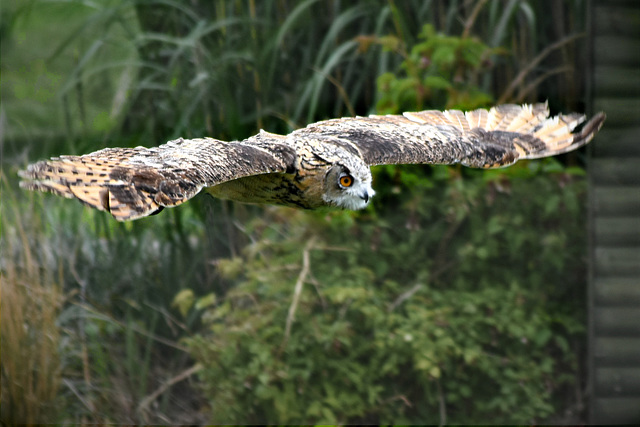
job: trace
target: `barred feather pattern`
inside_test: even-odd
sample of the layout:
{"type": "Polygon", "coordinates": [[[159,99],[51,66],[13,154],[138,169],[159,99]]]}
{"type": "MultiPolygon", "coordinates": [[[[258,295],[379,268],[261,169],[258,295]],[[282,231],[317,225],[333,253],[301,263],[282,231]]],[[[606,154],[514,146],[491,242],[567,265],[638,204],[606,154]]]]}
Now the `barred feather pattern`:
{"type": "Polygon", "coordinates": [[[532,105],[518,105],[506,104],[486,110],[482,109],[466,112],[455,110],[440,111],[431,110],[394,115],[339,119],[321,122],[308,126],[305,130],[333,136],[340,139],[342,144],[357,148],[368,165],[393,164],[451,164],[460,163],[466,166],[478,168],[491,168],[508,166],[520,159],[532,159],[551,156],[574,150],[588,143],[602,126],[606,117],[604,113],[598,113],[578,133],[572,133],[585,119],[584,115],[574,113],[549,117],[548,105],[541,103],[532,105]]]}
{"type": "Polygon", "coordinates": [[[204,188],[214,196],[243,202],[278,204],[310,209],[326,206],[364,208],[372,195],[370,166],[384,164],[462,164],[469,167],[488,168],[508,166],[521,159],[533,159],[561,154],[581,147],[591,140],[605,121],[605,113],[598,113],[577,132],[576,128],[586,120],[584,115],[574,113],[550,117],[547,104],[509,105],[463,112],[457,110],[409,112],[399,115],[342,118],[318,122],[284,136],[264,132],[243,141],[225,142],[210,138],[178,139],[153,148],[108,148],[80,156],[61,156],[32,164],[20,172],[22,188],[53,193],[68,198],[74,198],[91,207],[111,213],[117,220],[130,220],[154,214],[166,207],[176,206],[191,198],[204,188]],[[357,184],[354,188],[346,189],[327,179],[349,173],[357,184]]]}
{"type": "Polygon", "coordinates": [[[131,220],[157,213],[165,207],[177,206],[196,195],[202,188],[242,177],[248,174],[283,172],[291,167],[295,154],[290,146],[280,144],[281,137],[264,132],[247,141],[231,143],[208,138],[186,140],[181,138],[156,147],[116,148],[107,148],[82,156],[61,156],[29,165],[26,170],[18,173],[24,179],[20,184],[23,188],[54,193],[65,198],[76,198],[90,207],[109,212],[118,220],[131,220]]]}

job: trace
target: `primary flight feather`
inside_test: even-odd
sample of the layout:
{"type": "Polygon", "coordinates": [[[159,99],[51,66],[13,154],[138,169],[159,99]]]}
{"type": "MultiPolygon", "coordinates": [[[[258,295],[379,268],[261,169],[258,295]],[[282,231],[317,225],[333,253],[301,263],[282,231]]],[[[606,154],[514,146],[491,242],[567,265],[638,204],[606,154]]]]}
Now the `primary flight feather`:
{"type": "Polygon", "coordinates": [[[250,203],[264,203],[312,209],[328,206],[355,210],[365,208],[375,193],[371,186],[370,166],[385,164],[460,164],[478,168],[505,167],[519,160],[551,156],[577,149],[590,141],[605,121],[605,113],[598,113],[578,131],[574,131],[586,118],[576,113],[551,117],[546,104],[506,105],[464,112],[456,110],[411,112],[397,115],[344,118],[318,122],[284,136],[264,132],[242,141],[226,142],[210,138],[178,139],[154,148],[108,148],[80,156],[63,156],[33,163],[18,174],[24,179],[20,184],[22,188],[51,192],[67,198],[75,198],[87,205],[110,213],[119,221],[138,219],[183,203],[203,189],[215,197],[250,203]]]}

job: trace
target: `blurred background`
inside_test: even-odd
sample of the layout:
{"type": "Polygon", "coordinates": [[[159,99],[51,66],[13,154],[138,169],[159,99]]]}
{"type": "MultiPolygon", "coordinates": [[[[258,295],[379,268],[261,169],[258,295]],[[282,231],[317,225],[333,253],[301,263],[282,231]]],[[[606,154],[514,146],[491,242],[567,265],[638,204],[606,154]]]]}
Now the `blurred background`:
{"type": "Polygon", "coordinates": [[[170,139],[209,136],[224,140],[240,140],[264,130],[283,134],[316,121],[336,117],[444,108],[472,109],[507,102],[546,102],[554,113],[586,110],[588,99],[587,5],[584,0],[318,1],[193,0],[3,1],[1,23],[2,73],[0,123],[2,150],[2,417],[6,422],[105,423],[460,423],[584,423],[587,419],[587,271],[585,150],[550,159],[519,163],[505,170],[477,171],[459,167],[387,166],[373,168],[376,199],[362,212],[301,212],[286,208],[241,205],[201,195],[188,204],[130,223],[120,223],[79,203],[19,190],[16,172],[30,162],[62,154],[82,154],[106,147],[162,144],[170,139]]]}

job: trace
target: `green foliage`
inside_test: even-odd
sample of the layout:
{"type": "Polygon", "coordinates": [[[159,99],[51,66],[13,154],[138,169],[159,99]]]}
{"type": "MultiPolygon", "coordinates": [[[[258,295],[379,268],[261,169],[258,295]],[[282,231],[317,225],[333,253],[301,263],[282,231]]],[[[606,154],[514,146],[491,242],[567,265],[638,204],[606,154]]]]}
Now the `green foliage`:
{"type": "MultiPolygon", "coordinates": [[[[158,144],[178,135],[241,139],[262,128],[281,133],[323,118],[372,113],[376,100],[389,99],[388,108],[474,107],[497,97],[542,48],[563,36],[543,18],[551,2],[490,1],[474,15],[478,3],[433,1],[302,2],[119,0],[92,2],[62,1],[3,2],[2,41],[3,102],[8,126],[3,148],[3,298],[12,272],[21,273],[26,254],[34,254],[25,283],[45,271],[65,299],[46,313],[57,317],[47,345],[57,346],[61,368],[51,375],[42,367],[26,373],[53,379],[57,422],[196,424],[213,419],[229,422],[468,422],[536,422],[563,409],[562,386],[574,384],[582,325],[583,231],[581,170],[550,161],[520,165],[505,171],[474,172],[453,167],[389,166],[376,168],[374,206],[361,213],[314,213],[250,207],[198,198],[186,205],[131,224],[121,224],[72,202],[18,192],[15,171],[29,160],[114,146],[158,144]],[[183,381],[193,365],[190,354],[201,362],[201,381],[183,381]],[[509,46],[509,56],[496,46],[509,46]]],[[[535,87],[555,66],[542,62],[512,89],[519,100],[536,98],[535,87]]],[[[542,95],[574,107],[580,74],[567,72],[569,84],[546,87],[542,95]]],[[[15,307],[37,306],[28,292],[18,292],[15,307]]],[[[43,354],[36,344],[19,350],[31,355],[43,354]]],[[[12,336],[3,316],[3,347],[12,336]]],[[[581,12],[581,1],[561,4],[581,12]]],[[[571,61],[572,50],[563,49],[562,61],[571,61]]]]}
{"type": "Polygon", "coordinates": [[[536,422],[554,413],[553,394],[572,378],[562,373],[577,362],[570,349],[574,334],[582,332],[581,308],[573,293],[584,278],[580,259],[585,242],[581,232],[584,183],[563,174],[548,177],[534,168],[522,167],[522,178],[451,175],[433,176],[434,189],[403,197],[402,204],[357,214],[347,212],[311,214],[279,209],[248,224],[252,242],[236,257],[223,262],[228,265],[242,265],[242,272],[226,267],[222,270],[236,285],[201,312],[208,332],[184,340],[204,368],[201,374],[204,389],[210,399],[215,422],[256,423],[266,420],[276,423],[483,423],[536,422]],[[294,285],[302,280],[304,284],[298,298],[294,294],[294,285]],[[293,319],[289,336],[286,331],[289,318],[293,319]],[[285,215],[291,219],[284,224],[280,220],[285,215]]]}
{"type": "Polygon", "coordinates": [[[408,54],[402,40],[394,36],[387,36],[376,40],[386,49],[398,51],[405,57],[402,63],[402,76],[389,71],[378,78],[378,87],[379,99],[376,107],[380,113],[389,114],[412,110],[451,108],[466,110],[489,106],[493,100],[492,96],[477,87],[480,76],[489,72],[492,65],[491,57],[505,50],[489,47],[476,38],[450,36],[435,32],[433,25],[425,24],[419,36],[420,42],[411,47],[408,54]]]}
{"type": "MultiPolygon", "coordinates": [[[[584,279],[581,248],[585,247],[582,210],[584,184],[554,159],[538,163],[520,164],[505,171],[469,171],[457,167],[385,166],[373,171],[377,195],[371,208],[363,213],[301,213],[271,211],[273,216],[255,220],[246,230],[252,243],[234,257],[217,261],[219,271],[233,286],[201,310],[194,303],[192,310],[200,313],[209,331],[183,340],[204,367],[200,375],[216,422],[335,423],[479,423],[540,422],[555,413],[558,392],[575,380],[572,373],[578,362],[571,347],[583,331],[581,298],[584,279]],[[291,218],[286,224],[280,220],[285,214],[291,218]]],[[[443,107],[476,108],[493,100],[479,85],[491,69],[493,57],[503,50],[489,47],[475,38],[442,35],[427,25],[407,54],[408,42],[395,35],[358,38],[362,51],[376,43],[403,58],[399,68],[378,78],[380,113],[443,107]]]]}

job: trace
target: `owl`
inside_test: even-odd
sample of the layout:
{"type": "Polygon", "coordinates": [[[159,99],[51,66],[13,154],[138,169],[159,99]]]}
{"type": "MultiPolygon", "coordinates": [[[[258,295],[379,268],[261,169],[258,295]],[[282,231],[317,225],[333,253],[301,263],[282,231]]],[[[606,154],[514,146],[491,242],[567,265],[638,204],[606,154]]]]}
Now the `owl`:
{"type": "Polygon", "coordinates": [[[456,110],[411,112],[395,115],[343,118],[317,122],[284,136],[263,131],[243,141],[227,142],[211,138],[177,139],[153,148],[108,148],[80,156],[67,155],[37,162],[20,171],[22,188],[51,192],[67,198],[74,198],[93,208],[108,212],[118,221],[132,220],[158,213],[165,208],[180,205],[203,190],[215,197],[248,203],[281,205],[305,209],[329,207],[355,210],[365,208],[375,194],[370,166],[390,164],[459,164],[476,168],[506,167],[521,159],[533,159],[565,153],[587,144],[604,123],[605,113],[598,113],[578,131],[573,132],[586,117],[575,113],[550,117],[547,104],[507,105],[465,112],[456,110]]]}

